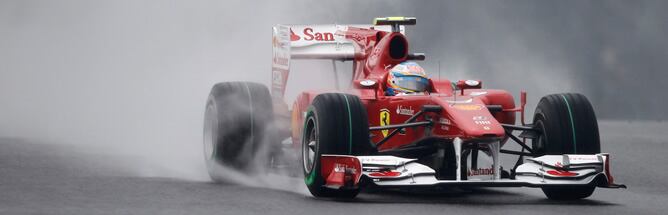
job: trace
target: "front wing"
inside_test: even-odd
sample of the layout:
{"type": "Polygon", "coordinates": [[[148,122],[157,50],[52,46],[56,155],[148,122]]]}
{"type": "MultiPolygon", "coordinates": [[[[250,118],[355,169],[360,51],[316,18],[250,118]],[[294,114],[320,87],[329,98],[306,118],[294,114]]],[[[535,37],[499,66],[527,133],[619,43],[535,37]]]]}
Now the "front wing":
{"type": "MultiPolygon", "coordinates": [[[[333,188],[356,186],[361,177],[367,177],[372,184],[382,187],[401,187],[446,185],[463,186],[514,187],[520,186],[533,187],[564,186],[594,186],[612,188],[626,187],[615,184],[610,171],[610,154],[602,153],[603,154],[585,155],[580,154],[548,155],[527,159],[525,163],[520,165],[516,169],[514,179],[501,179],[499,165],[494,165],[494,169],[485,173],[494,175],[488,179],[472,179],[464,180],[459,174],[455,180],[441,180],[437,179],[435,170],[425,165],[418,163],[416,159],[411,159],[385,155],[377,156],[322,155],[321,162],[328,167],[320,170],[326,180],[326,186],[333,188]]],[[[458,168],[457,174],[461,173],[458,168]]]]}

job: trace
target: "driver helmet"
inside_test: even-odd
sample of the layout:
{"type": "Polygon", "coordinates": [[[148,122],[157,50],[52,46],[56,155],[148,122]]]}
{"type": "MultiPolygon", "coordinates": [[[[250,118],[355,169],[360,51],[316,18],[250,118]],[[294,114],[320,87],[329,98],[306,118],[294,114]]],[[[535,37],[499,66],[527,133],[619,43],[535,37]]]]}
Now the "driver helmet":
{"type": "Polygon", "coordinates": [[[390,71],[388,75],[387,82],[387,88],[386,95],[408,94],[425,92],[429,86],[429,82],[426,74],[423,68],[416,63],[411,61],[407,61],[398,64],[393,67],[390,71]]]}

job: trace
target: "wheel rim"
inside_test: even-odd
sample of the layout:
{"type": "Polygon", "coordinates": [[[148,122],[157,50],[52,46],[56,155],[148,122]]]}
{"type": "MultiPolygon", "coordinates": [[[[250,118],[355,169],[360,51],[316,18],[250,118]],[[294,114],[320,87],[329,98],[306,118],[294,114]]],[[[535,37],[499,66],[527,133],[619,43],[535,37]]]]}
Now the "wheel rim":
{"type": "Polygon", "coordinates": [[[203,149],[206,160],[213,160],[215,157],[215,153],[218,153],[216,147],[214,146],[217,138],[217,134],[218,126],[217,120],[215,112],[215,108],[213,105],[209,105],[206,110],[205,113],[204,133],[203,149]]]}
{"type": "Polygon", "coordinates": [[[305,130],[304,140],[302,142],[303,160],[304,168],[306,173],[310,173],[314,166],[317,148],[317,135],[316,131],[315,124],[312,118],[308,122],[305,130]]]}

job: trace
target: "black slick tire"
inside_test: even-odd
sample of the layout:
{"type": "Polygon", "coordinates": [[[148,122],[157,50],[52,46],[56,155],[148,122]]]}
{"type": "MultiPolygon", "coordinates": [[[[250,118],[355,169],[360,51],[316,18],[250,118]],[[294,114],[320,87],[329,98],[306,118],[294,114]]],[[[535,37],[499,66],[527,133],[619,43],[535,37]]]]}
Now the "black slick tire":
{"type": "MultiPolygon", "coordinates": [[[[541,135],[532,142],[532,147],[535,153],[542,155],[581,154],[595,154],[600,153],[600,143],[598,127],[596,117],[593,109],[586,97],[580,94],[573,93],[559,94],[548,95],[542,98],[539,103],[534,114],[533,125],[541,131],[541,135]]],[[[580,186],[546,187],[541,189],[549,199],[562,200],[571,200],[589,197],[595,189],[594,185],[580,186]]]]}
{"type": "Polygon", "coordinates": [[[367,113],[360,99],[356,96],[347,94],[335,93],[327,93],[316,96],[307,111],[304,123],[302,142],[302,166],[306,185],[313,196],[318,197],[353,198],[359,193],[359,187],[348,189],[332,189],[325,187],[325,180],[321,174],[320,156],[324,154],[353,155],[364,155],[370,153],[372,149],[369,139],[369,129],[367,113]]]}
{"type": "Polygon", "coordinates": [[[204,155],[209,174],[213,180],[218,182],[223,180],[220,174],[221,167],[234,169],[246,172],[251,172],[261,159],[256,159],[263,146],[268,142],[268,130],[273,120],[273,110],[270,93],[265,85],[247,82],[224,82],[214,85],[207,100],[204,121],[204,155]]]}

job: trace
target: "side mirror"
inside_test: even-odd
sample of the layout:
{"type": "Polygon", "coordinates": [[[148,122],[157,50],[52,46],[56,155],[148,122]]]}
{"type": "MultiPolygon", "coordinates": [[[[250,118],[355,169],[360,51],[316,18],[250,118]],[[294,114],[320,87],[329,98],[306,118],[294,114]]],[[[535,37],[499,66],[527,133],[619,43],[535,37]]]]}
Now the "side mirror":
{"type": "Polygon", "coordinates": [[[367,79],[363,79],[355,81],[358,85],[360,88],[375,89],[378,84],[376,80],[367,79]]]}
{"type": "Polygon", "coordinates": [[[482,87],[482,82],[478,80],[459,80],[456,84],[457,89],[461,91],[461,95],[463,95],[464,89],[481,89],[482,87]]]}
{"type": "Polygon", "coordinates": [[[361,91],[361,96],[364,97],[372,97],[376,99],[383,90],[381,88],[380,90],[380,85],[377,80],[369,79],[360,79],[362,80],[357,80],[353,81],[357,88],[362,89],[371,89],[374,91],[369,92],[366,90],[361,91]]]}

